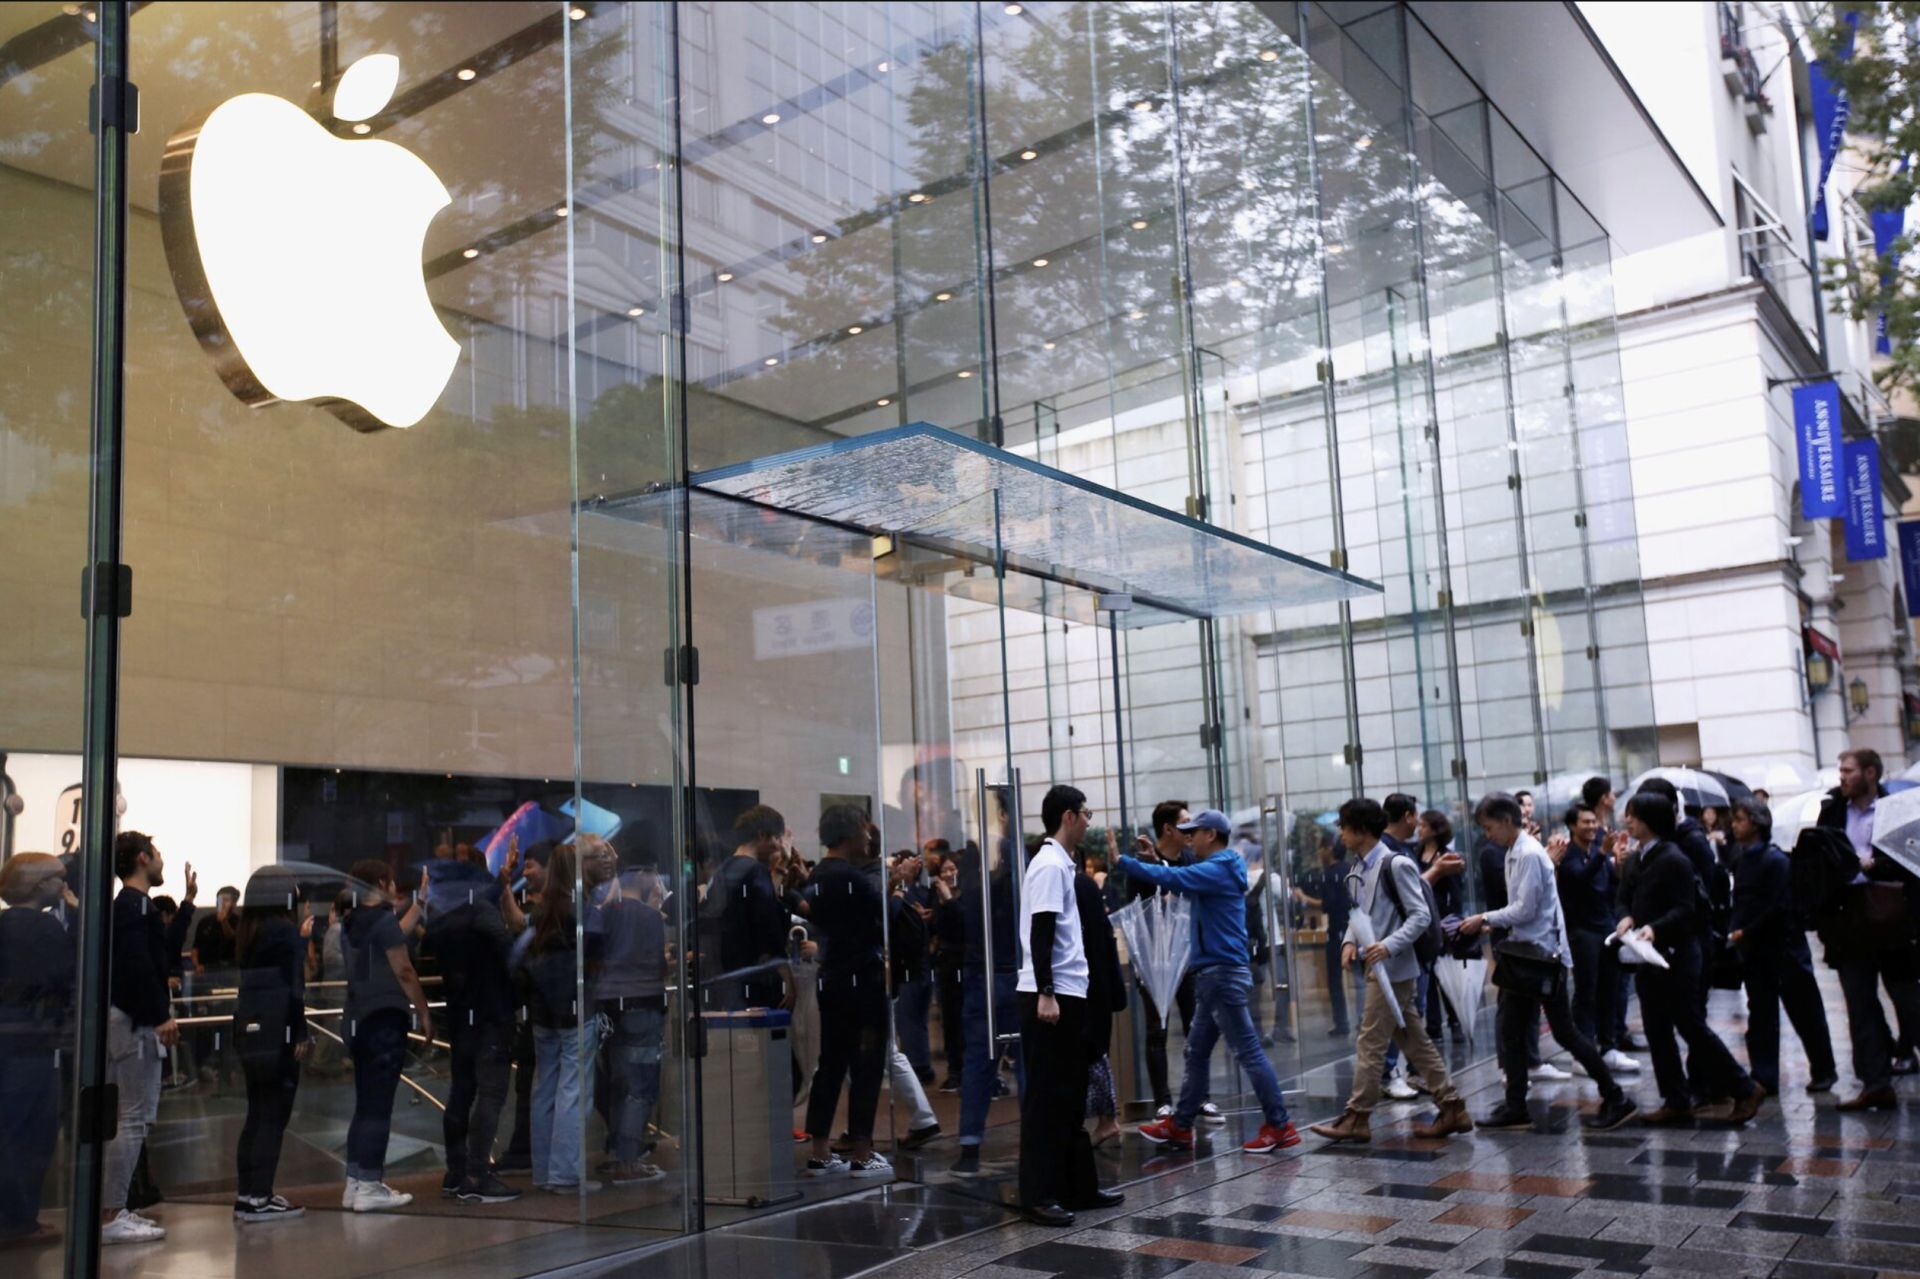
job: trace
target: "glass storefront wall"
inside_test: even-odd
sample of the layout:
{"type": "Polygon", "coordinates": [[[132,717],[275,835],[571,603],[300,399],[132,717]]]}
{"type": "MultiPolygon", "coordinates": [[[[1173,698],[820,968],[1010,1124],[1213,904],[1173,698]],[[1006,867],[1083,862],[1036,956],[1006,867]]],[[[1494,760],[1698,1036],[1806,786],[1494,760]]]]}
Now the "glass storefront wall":
{"type": "MultiPolygon", "coordinates": [[[[173,1231],[222,1227],[237,1195],[275,1190],[325,1229],[349,1176],[413,1196],[342,1254],[351,1274],[486,1250],[501,1272],[530,1273],[900,1177],[1004,1193],[1019,1063],[986,1044],[1012,1035],[1013,889],[1049,784],[1080,786],[1095,814],[1094,861],[1133,847],[1160,801],[1226,810],[1265,887],[1262,1019],[1283,1075],[1302,1078],[1343,1053],[1347,1002],[1307,880],[1334,854],[1330,811],[1351,794],[1407,790],[1466,830],[1472,798],[1522,786],[1555,805],[1590,772],[1623,773],[1649,753],[1651,722],[1605,233],[1401,4],[379,3],[139,5],[124,46],[141,99],[126,172],[125,544],[135,584],[114,693],[122,830],[151,834],[164,866],[147,901],[194,899],[170,1006],[179,1028],[132,1201],[157,1185],[173,1231]],[[1247,611],[1162,612],[1128,596],[1126,571],[1065,540],[1044,564],[1012,556],[1024,511],[931,481],[891,496],[925,511],[891,523],[821,513],[870,509],[896,453],[860,453],[788,500],[715,477],[921,423],[1380,587],[1247,611]],[[809,1139],[847,1130],[846,1104],[813,1101],[813,1065],[847,1047],[848,953],[879,940],[898,1002],[873,1142],[895,1160],[875,1178],[808,1178],[809,1139]],[[259,929],[279,918],[301,931],[297,985],[310,1048],[258,1043],[259,929]],[[806,875],[854,818],[872,829],[834,855],[865,863],[870,911],[803,929],[806,875]],[[448,1172],[489,1122],[519,1198],[475,1208],[448,1172]],[[931,1123],[983,1150],[988,1176],[948,1177],[954,1147],[895,1148],[931,1123]],[[241,1178],[262,1126],[285,1125],[273,1179],[241,1178]],[[389,956],[385,913],[418,934],[389,956]]],[[[64,603],[89,555],[89,330],[114,289],[87,266],[96,208],[87,107],[104,23],[98,9],[29,2],[0,14],[0,225],[8,297],[0,433],[7,584],[35,608],[4,657],[9,920],[100,918],[100,900],[42,912],[31,851],[106,856],[78,836],[87,635],[64,603]]],[[[107,1010],[73,989],[34,1014],[8,1066],[9,1152],[46,1161],[38,1221],[60,1222],[84,1141],[71,1120],[75,1031],[107,1010]]],[[[1121,1108],[1152,1105],[1146,1015],[1135,999],[1113,1053],[1121,1108]]],[[[1223,1069],[1213,1095],[1231,1110],[1241,1081],[1223,1069]]],[[[60,1244],[32,1252],[36,1274],[60,1269],[60,1244]]]]}

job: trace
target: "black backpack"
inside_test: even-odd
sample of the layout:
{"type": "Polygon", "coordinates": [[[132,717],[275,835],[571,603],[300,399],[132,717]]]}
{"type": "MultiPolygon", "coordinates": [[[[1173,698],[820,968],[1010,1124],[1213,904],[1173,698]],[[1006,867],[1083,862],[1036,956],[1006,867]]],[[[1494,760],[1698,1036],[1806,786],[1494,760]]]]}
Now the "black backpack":
{"type": "MultiPolygon", "coordinates": [[[[1446,941],[1435,896],[1431,884],[1421,876],[1420,883],[1429,913],[1429,922],[1425,930],[1415,938],[1413,948],[1416,959],[1422,967],[1430,967],[1443,953],[1446,941]]],[[[1408,855],[1390,851],[1381,868],[1387,890],[1403,919],[1407,917],[1408,912],[1401,898],[1392,864],[1393,858],[1405,858],[1418,869],[1418,861],[1408,855]]]]}

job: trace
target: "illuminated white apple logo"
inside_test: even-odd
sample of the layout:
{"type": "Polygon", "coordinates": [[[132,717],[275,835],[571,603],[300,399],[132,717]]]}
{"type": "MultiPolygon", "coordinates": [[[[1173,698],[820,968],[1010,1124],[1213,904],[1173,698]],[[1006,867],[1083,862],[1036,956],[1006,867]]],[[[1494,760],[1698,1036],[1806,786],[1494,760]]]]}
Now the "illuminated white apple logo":
{"type": "MultiPolygon", "coordinates": [[[[362,431],[414,425],[430,410],[450,379],[460,349],[432,309],[421,266],[426,227],[451,198],[436,174],[417,155],[392,142],[337,138],[299,106],[279,97],[255,93],[234,97],[170,139],[161,170],[162,232],[175,285],[195,331],[229,389],[250,405],[313,400],[362,431]]],[[[332,112],[343,121],[365,121],[387,106],[399,79],[398,58],[380,53],[359,59],[340,77],[332,112]]]]}

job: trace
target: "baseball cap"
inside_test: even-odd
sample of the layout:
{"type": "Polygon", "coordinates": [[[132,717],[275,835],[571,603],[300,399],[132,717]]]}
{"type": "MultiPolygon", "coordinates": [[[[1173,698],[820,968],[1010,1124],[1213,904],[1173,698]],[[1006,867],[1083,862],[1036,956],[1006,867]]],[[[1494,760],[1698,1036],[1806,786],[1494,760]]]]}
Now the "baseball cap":
{"type": "Polygon", "coordinates": [[[1206,809],[1194,814],[1190,820],[1177,826],[1178,831],[1188,832],[1203,828],[1214,831],[1224,836],[1231,836],[1232,828],[1226,816],[1218,810],[1206,809]]]}

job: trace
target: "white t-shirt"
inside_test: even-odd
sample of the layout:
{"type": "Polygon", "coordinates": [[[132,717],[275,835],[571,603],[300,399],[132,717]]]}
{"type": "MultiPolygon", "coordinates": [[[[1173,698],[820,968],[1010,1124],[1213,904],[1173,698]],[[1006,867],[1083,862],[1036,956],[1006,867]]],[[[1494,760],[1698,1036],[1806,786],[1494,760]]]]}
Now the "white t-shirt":
{"type": "Polygon", "coordinates": [[[1049,838],[1028,862],[1022,889],[1021,912],[1018,940],[1023,958],[1016,988],[1023,993],[1039,991],[1030,948],[1033,916],[1037,913],[1056,913],[1052,966],[1053,987],[1057,995],[1085,998],[1089,988],[1089,969],[1075,897],[1073,861],[1059,842],[1049,838]]]}

